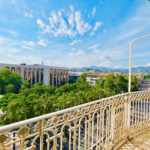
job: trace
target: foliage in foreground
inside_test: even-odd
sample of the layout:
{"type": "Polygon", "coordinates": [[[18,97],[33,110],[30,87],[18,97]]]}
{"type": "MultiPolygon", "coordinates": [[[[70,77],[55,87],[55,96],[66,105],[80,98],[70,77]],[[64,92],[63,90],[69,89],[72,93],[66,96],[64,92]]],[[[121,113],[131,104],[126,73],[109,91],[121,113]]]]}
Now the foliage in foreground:
{"type": "MultiPolygon", "coordinates": [[[[87,81],[86,83],[85,75],[81,76],[81,78],[77,80],[77,83],[69,84],[68,83],[56,89],[54,86],[48,85],[44,85],[40,82],[36,84],[33,88],[29,88],[28,82],[26,81],[24,82],[19,94],[10,93],[6,94],[3,98],[0,99],[0,108],[4,113],[4,114],[0,119],[1,125],[4,125],[31,118],[41,115],[42,115],[55,111],[68,108],[74,106],[82,104],[93,101],[99,99],[111,96],[119,93],[126,92],[127,92],[128,82],[128,78],[126,78],[120,75],[114,76],[113,74],[109,74],[104,81],[102,78],[97,79],[96,82],[95,86],[90,86],[87,81]]],[[[132,76],[132,91],[136,91],[138,90],[136,86],[137,84],[137,80],[135,76],[132,76]]]]}

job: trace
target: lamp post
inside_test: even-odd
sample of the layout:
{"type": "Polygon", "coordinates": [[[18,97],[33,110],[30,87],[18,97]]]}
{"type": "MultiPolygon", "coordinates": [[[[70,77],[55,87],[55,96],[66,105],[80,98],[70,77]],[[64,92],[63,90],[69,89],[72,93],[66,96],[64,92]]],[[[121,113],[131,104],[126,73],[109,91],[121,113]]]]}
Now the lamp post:
{"type": "Polygon", "coordinates": [[[141,39],[145,38],[150,37],[150,35],[146,35],[146,36],[141,37],[133,40],[130,44],[130,52],[129,56],[130,54],[129,58],[130,56],[129,61],[129,80],[128,91],[130,94],[131,90],[131,70],[132,56],[132,46],[133,42],[134,42],[141,39]]]}

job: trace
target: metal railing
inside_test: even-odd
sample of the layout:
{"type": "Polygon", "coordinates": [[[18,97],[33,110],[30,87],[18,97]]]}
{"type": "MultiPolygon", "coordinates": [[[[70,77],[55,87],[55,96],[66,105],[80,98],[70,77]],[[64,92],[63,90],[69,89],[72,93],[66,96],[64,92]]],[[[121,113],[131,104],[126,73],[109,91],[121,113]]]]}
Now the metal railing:
{"type": "Polygon", "coordinates": [[[0,149],[3,150],[19,149],[26,150],[46,150],[44,149],[51,150],[65,149],[72,150],[90,150],[95,149],[99,150],[106,149],[108,150],[113,148],[122,141],[125,142],[127,139],[138,136],[142,131],[143,136],[147,137],[148,130],[150,117],[150,94],[149,90],[144,92],[137,92],[122,94],[118,95],[95,101],[74,107],[45,115],[30,119],[8,125],[0,127],[0,149]]]}

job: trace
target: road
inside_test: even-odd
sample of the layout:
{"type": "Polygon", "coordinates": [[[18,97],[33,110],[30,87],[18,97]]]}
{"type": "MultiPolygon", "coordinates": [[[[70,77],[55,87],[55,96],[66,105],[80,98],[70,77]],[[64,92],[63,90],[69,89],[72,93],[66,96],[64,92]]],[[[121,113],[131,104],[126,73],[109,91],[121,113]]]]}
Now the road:
{"type": "Polygon", "coordinates": [[[150,80],[146,79],[145,78],[140,87],[140,91],[150,91],[150,80]]]}

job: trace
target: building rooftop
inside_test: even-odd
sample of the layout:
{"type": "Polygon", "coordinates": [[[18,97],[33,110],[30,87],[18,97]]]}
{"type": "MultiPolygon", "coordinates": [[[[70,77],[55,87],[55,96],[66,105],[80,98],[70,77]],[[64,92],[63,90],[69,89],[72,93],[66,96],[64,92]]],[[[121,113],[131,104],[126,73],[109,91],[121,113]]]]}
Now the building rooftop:
{"type": "Polygon", "coordinates": [[[24,63],[16,64],[2,63],[0,63],[0,66],[5,66],[18,67],[22,66],[23,67],[28,66],[26,67],[32,66],[30,67],[34,67],[38,68],[36,67],[50,68],[50,67],[54,68],[58,68],[59,69],[60,68],[69,70],[70,69],[66,67],[52,66],[41,64],[28,64],[24,63]]]}
{"type": "Polygon", "coordinates": [[[114,76],[118,75],[119,74],[125,76],[126,76],[128,75],[120,72],[116,72],[118,73],[94,73],[86,75],[88,76],[107,76],[109,74],[114,74],[114,76]]]}
{"type": "Polygon", "coordinates": [[[133,75],[143,75],[143,73],[130,73],[133,75]]]}

